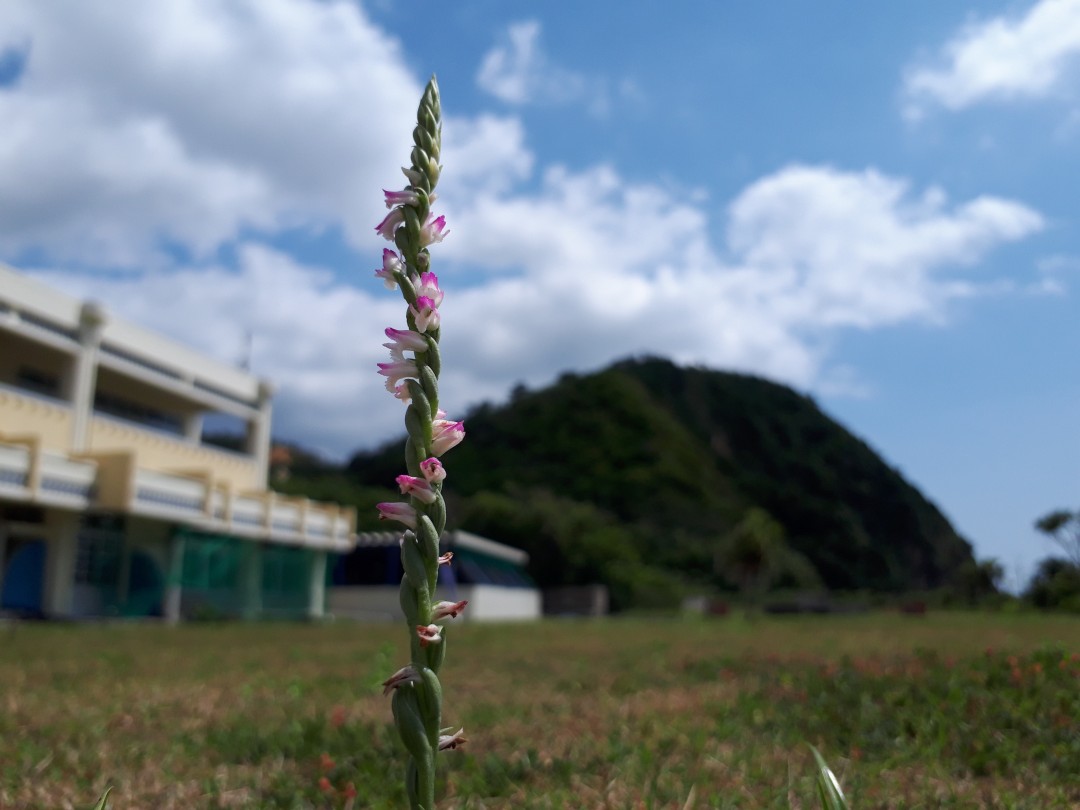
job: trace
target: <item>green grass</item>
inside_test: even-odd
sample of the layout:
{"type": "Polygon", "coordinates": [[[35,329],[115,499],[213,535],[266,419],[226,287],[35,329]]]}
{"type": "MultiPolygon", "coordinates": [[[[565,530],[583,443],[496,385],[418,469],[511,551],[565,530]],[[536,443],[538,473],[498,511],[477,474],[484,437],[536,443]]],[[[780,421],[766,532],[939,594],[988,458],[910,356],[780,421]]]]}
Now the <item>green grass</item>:
{"type": "MultiPolygon", "coordinates": [[[[816,806],[815,763],[808,743],[821,750],[855,808],[978,807],[1063,808],[1080,806],[1080,620],[1068,616],[939,614],[923,619],[886,615],[769,619],[559,621],[530,625],[452,627],[444,676],[446,725],[465,726],[469,745],[441,758],[441,808],[779,808],[816,806]]],[[[404,631],[396,626],[223,625],[168,627],[0,625],[0,808],[89,808],[108,785],[112,808],[250,807],[283,808],[403,807],[402,754],[377,683],[403,663],[404,631]]]]}

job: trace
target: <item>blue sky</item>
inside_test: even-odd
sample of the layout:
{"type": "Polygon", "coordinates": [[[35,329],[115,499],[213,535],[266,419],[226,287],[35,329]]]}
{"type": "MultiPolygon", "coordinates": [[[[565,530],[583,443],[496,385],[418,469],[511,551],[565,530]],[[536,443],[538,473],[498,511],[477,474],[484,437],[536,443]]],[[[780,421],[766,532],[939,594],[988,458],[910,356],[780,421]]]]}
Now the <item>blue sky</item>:
{"type": "Polygon", "coordinates": [[[441,201],[452,234],[432,251],[444,290],[445,402],[458,413],[482,399],[500,400],[517,381],[541,386],[565,369],[592,370],[629,354],[654,353],[685,362],[761,373],[810,392],[827,411],[869,442],[935,501],[983,557],[998,557],[1015,585],[1051,547],[1031,530],[1032,520],[1052,508],[1078,505],[1080,212],[1074,189],[1080,161],[1080,0],[905,4],[679,2],[521,4],[470,0],[440,5],[263,0],[72,5],[17,0],[0,6],[0,259],[230,361],[240,356],[251,331],[254,369],[277,382],[276,433],[339,457],[397,434],[402,413],[373,372],[385,325],[401,326],[401,304],[372,277],[382,246],[372,229],[382,215],[380,188],[400,188],[416,100],[429,73],[438,73],[446,113],[441,201]]]}

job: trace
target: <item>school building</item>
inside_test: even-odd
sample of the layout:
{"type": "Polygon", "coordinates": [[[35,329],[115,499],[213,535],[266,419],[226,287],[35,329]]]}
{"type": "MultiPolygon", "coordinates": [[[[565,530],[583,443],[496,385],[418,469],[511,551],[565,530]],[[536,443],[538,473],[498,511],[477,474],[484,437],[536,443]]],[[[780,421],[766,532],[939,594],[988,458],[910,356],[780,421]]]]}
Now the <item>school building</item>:
{"type": "Polygon", "coordinates": [[[277,494],[267,489],[272,390],[267,382],[110,314],[98,304],[68,296],[0,264],[0,613],[58,618],[158,616],[173,622],[189,616],[318,618],[325,611],[328,555],[350,551],[355,545],[355,513],[351,508],[277,494]]]}

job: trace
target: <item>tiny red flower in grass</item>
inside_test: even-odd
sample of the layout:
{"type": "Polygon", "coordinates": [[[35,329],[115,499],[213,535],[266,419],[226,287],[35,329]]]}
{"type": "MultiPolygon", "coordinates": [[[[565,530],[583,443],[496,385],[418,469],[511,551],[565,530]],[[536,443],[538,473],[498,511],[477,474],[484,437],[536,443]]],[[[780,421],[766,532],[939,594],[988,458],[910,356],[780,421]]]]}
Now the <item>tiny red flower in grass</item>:
{"type": "Polygon", "coordinates": [[[355,799],[358,794],[357,790],[355,787],[354,783],[350,781],[346,785],[342,792],[347,800],[351,800],[355,799]]]}
{"type": "Polygon", "coordinates": [[[331,793],[331,794],[336,792],[334,788],[327,777],[324,776],[319,779],[318,785],[319,789],[326,793],[331,793]]]}
{"type": "Polygon", "coordinates": [[[332,728],[339,728],[344,725],[347,718],[347,711],[345,707],[340,705],[334,707],[331,712],[330,719],[330,724],[332,728]]]}
{"type": "Polygon", "coordinates": [[[325,752],[321,754],[319,766],[321,771],[331,771],[335,766],[335,762],[329,755],[329,754],[325,752]]]}

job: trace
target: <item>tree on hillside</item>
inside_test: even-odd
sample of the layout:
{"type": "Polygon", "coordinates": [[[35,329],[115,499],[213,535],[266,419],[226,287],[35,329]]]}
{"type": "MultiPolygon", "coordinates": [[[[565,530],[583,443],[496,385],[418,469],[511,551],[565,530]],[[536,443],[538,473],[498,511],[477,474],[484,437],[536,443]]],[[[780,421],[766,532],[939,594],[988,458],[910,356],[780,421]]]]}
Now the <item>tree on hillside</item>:
{"type": "Polygon", "coordinates": [[[1043,609],[1063,609],[1080,613],[1080,567],[1068,560],[1051,557],[1043,560],[1025,591],[1024,596],[1034,606],[1043,609]]]}
{"type": "Polygon", "coordinates": [[[1037,520],[1034,527],[1052,539],[1064,552],[1073,565],[1080,567],[1080,510],[1073,512],[1066,510],[1055,510],[1037,520]]]}
{"type": "Polygon", "coordinates": [[[997,559],[990,559],[978,561],[973,560],[961,566],[956,575],[954,589],[958,597],[969,605],[975,605],[987,598],[992,597],[999,593],[1000,584],[1004,577],[1004,568],[997,559]]]}
{"type": "MultiPolygon", "coordinates": [[[[572,576],[595,582],[601,567],[609,584],[632,582],[635,595],[654,588],[626,575],[628,567],[660,569],[695,586],[718,585],[713,563],[722,535],[742,520],[750,506],[759,506],[784,528],[785,570],[770,572],[769,588],[900,591],[934,589],[953,585],[960,566],[973,559],[971,548],[934,506],[863,441],[827,415],[809,398],[783,385],[752,376],[677,366],[657,358],[638,358],[590,374],[564,375],[555,384],[538,390],[517,389],[508,404],[479,406],[466,415],[469,440],[454,450],[453,492],[459,504],[448,503],[449,521],[465,518],[470,499],[485,493],[510,497],[505,509],[496,501],[477,502],[467,518],[490,527],[492,539],[510,542],[511,533],[535,551],[536,565],[556,579],[572,576]],[[596,534],[560,517],[562,506],[533,509],[528,521],[514,516],[523,503],[509,482],[527,494],[545,490],[572,504],[586,504],[604,515],[596,534]],[[637,557],[617,567],[604,550],[612,546],[608,524],[616,524],[637,557]],[[529,522],[540,524],[541,533],[524,530],[529,522]]],[[[355,454],[347,475],[359,486],[386,487],[401,471],[400,439],[377,450],[355,454]]]]}
{"type": "Polygon", "coordinates": [[[755,506],[749,510],[741,521],[722,539],[715,558],[715,572],[733,583],[741,590],[749,605],[755,605],[769,584],[785,547],[784,528],[767,511],[755,506]]]}

